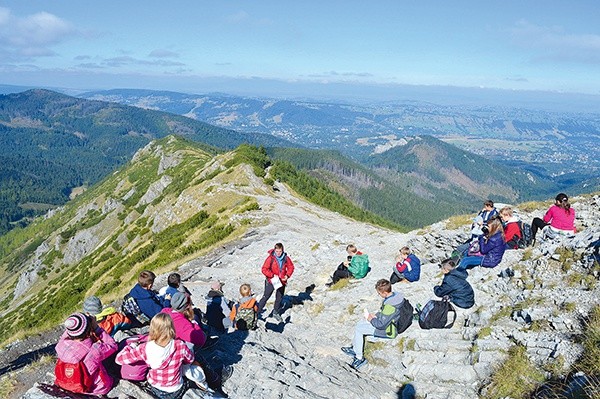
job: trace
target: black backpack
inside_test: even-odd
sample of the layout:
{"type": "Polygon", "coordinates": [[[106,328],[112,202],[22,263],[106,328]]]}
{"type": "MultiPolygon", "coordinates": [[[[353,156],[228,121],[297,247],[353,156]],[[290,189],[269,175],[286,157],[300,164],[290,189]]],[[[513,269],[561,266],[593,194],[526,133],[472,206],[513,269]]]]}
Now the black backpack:
{"type": "Polygon", "coordinates": [[[453,306],[446,298],[439,301],[437,300],[432,300],[428,301],[419,314],[419,324],[422,329],[436,329],[451,328],[456,320],[457,314],[453,306]],[[448,323],[448,313],[453,311],[454,315],[452,321],[448,323]]]}
{"type": "Polygon", "coordinates": [[[410,303],[408,299],[405,298],[401,306],[400,311],[398,318],[394,321],[398,335],[403,332],[412,324],[413,318],[413,307],[410,303]]]}
{"type": "Polygon", "coordinates": [[[518,223],[521,234],[521,238],[517,241],[518,248],[525,248],[531,245],[533,240],[533,236],[532,232],[531,225],[527,223],[519,222],[518,223]]]}

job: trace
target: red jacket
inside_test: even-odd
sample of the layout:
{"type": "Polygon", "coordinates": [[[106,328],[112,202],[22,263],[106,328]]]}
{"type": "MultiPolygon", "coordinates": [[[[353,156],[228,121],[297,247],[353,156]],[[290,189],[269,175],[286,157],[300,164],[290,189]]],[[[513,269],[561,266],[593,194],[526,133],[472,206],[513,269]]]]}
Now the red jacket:
{"type": "Polygon", "coordinates": [[[507,245],[514,249],[519,248],[517,243],[518,239],[522,238],[521,231],[519,225],[517,221],[509,221],[504,227],[504,232],[507,245]]]}
{"type": "Polygon", "coordinates": [[[273,253],[274,249],[268,250],[269,256],[265,260],[262,267],[262,272],[269,281],[269,283],[274,275],[278,275],[284,287],[288,281],[283,278],[285,277],[290,278],[294,271],[294,266],[292,261],[284,251],[284,259],[283,264],[281,270],[280,270],[278,261],[273,253]]]}

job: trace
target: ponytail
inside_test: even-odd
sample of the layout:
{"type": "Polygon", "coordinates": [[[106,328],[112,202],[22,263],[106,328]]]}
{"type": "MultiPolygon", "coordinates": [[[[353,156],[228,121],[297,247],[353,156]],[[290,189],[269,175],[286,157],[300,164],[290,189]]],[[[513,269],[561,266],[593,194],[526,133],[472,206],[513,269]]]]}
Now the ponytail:
{"type": "Polygon", "coordinates": [[[570,214],[570,210],[571,206],[569,202],[568,196],[564,193],[560,193],[555,197],[556,203],[557,201],[559,207],[563,209],[567,214],[570,214]]]}

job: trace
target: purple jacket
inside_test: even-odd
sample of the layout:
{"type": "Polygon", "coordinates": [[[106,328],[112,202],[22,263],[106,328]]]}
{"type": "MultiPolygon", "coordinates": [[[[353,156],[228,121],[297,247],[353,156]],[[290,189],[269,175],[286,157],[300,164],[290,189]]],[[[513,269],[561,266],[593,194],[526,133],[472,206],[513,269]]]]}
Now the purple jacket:
{"type": "Polygon", "coordinates": [[[488,238],[487,243],[483,235],[479,236],[479,241],[480,251],[484,256],[481,266],[484,267],[492,268],[498,265],[501,261],[504,254],[506,248],[506,244],[504,240],[500,231],[488,238]]]}

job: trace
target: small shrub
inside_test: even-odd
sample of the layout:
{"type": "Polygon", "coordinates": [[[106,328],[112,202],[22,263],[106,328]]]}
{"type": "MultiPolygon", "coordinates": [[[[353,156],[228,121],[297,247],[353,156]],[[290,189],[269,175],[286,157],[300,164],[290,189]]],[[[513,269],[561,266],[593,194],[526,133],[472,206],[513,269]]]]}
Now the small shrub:
{"type": "Polygon", "coordinates": [[[354,304],[349,304],[347,308],[348,314],[353,315],[355,314],[356,309],[358,305],[354,304]]]}
{"type": "Polygon", "coordinates": [[[491,335],[492,330],[490,326],[485,326],[487,327],[483,327],[479,332],[477,336],[479,338],[483,338],[487,337],[491,335]]]}
{"type": "Polygon", "coordinates": [[[311,251],[315,251],[316,250],[320,247],[320,243],[318,243],[314,244],[311,248],[311,251]]]}
{"type": "Polygon", "coordinates": [[[565,302],[561,304],[561,309],[566,312],[572,312],[576,310],[576,303],[574,302],[565,302]]]}
{"type": "Polygon", "coordinates": [[[531,259],[533,255],[533,249],[531,248],[526,248],[523,252],[521,261],[525,261],[531,259]]]}
{"type": "Polygon", "coordinates": [[[315,303],[310,306],[308,310],[311,315],[316,316],[323,312],[323,311],[325,308],[325,307],[324,303],[320,302],[319,303],[315,303]]]}

